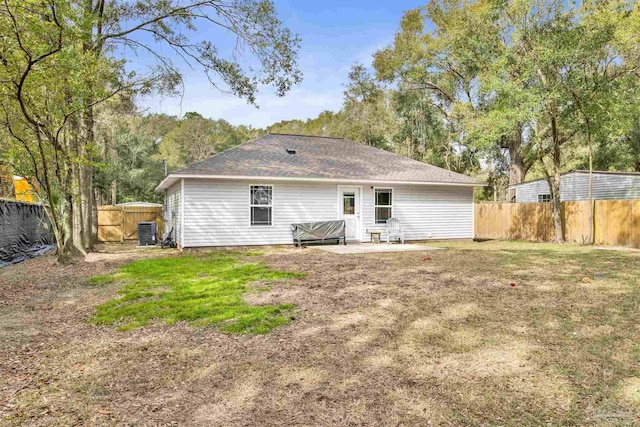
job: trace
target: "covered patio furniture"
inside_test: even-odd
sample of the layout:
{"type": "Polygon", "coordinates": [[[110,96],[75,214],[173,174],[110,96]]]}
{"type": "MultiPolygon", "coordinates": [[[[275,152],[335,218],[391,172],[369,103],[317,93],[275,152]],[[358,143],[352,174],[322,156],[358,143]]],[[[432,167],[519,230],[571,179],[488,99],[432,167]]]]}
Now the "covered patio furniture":
{"type": "Polygon", "coordinates": [[[342,239],[344,245],[346,245],[345,229],[345,220],[336,220],[332,221],[315,222],[292,224],[291,229],[293,234],[294,246],[302,246],[303,243],[325,243],[334,241],[338,245],[342,239]]]}

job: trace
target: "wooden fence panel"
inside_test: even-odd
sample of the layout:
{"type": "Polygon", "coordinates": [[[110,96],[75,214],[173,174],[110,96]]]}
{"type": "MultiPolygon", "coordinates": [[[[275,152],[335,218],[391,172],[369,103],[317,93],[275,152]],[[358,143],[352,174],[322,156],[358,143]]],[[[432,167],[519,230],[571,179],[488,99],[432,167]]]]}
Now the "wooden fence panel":
{"type": "Polygon", "coordinates": [[[121,208],[114,206],[98,206],[98,227],[97,240],[103,242],[114,242],[123,240],[122,230],[123,216],[121,208]]]}
{"type": "MultiPolygon", "coordinates": [[[[490,218],[485,212],[487,205],[482,205],[476,204],[474,207],[474,214],[475,218],[474,223],[474,233],[475,237],[480,238],[491,238],[488,234],[492,229],[489,224],[490,218]]],[[[500,230],[497,226],[494,230],[500,230]]]]}
{"type": "Polygon", "coordinates": [[[162,207],[138,207],[132,206],[128,207],[106,206],[98,206],[98,240],[102,242],[112,242],[128,240],[137,240],[137,224],[140,222],[151,222],[155,221],[158,225],[159,234],[161,234],[163,222],[162,217],[162,207]]]}
{"type": "Polygon", "coordinates": [[[567,202],[563,202],[563,214],[565,239],[568,241],[582,243],[588,241],[589,229],[589,201],[569,201],[567,202]]]}
{"type": "Polygon", "coordinates": [[[551,215],[551,206],[547,203],[536,204],[524,203],[488,203],[476,205],[475,214],[475,237],[482,239],[507,239],[541,241],[550,240],[553,236],[553,229],[551,215]]]}
{"type": "Polygon", "coordinates": [[[505,239],[509,238],[509,223],[511,206],[508,204],[490,204],[477,204],[475,207],[475,234],[477,238],[488,239],[505,239]]]}
{"type": "Polygon", "coordinates": [[[595,236],[595,243],[599,244],[625,246],[630,244],[631,226],[631,201],[627,200],[597,200],[595,204],[596,231],[595,236]]]}
{"type": "MultiPolygon", "coordinates": [[[[550,203],[483,203],[475,206],[475,237],[479,239],[505,239],[535,241],[551,241],[555,237],[552,216],[552,207],[550,203]]],[[[640,200],[597,200],[594,205],[594,243],[607,245],[640,247],[640,200]]],[[[563,203],[561,211],[565,240],[581,243],[587,241],[589,233],[589,201],[572,201],[563,203]]]]}
{"type": "Polygon", "coordinates": [[[631,200],[631,221],[630,242],[630,246],[640,248],[640,200],[631,200]]]}
{"type": "Polygon", "coordinates": [[[157,222],[159,231],[161,234],[162,228],[162,207],[132,207],[130,208],[125,208],[124,215],[124,224],[123,231],[125,240],[137,240],[137,224],[140,222],[157,222]]]}

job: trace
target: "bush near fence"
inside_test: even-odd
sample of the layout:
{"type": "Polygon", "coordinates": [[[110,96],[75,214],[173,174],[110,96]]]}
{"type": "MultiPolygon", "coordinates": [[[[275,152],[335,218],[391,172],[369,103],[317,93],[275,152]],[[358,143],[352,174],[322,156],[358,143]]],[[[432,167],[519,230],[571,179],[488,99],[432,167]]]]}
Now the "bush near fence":
{"type": "MultiPolygon", "coordinates": [[[[554,231],[552,216],[552,208],[550,203],[482,203],[475,206],[475,238],[480,239],[501,239],[535,241],[553,241],[554,231]]],[[[626,246],[640,248],[640,200],[596,200],[594,212],[594,243],[601,245],[626,246]]],[[[589,234],[589,201],[568,201],[562,203],[562,211],[563,231],[565,240],[575,242],[586,242],[589,234]]]]}
{"type": "Polygon", "coordinates": [[[120,242],[128,240],[137,240],[137,224],[140,222],[151,222],[155,221],[158,225],[159,234],[163,231],[162,207],[150,207],[128,206],[123,207],[117,206],[98,206],[98,232],[97,239],[101,242],[120,242]]]}

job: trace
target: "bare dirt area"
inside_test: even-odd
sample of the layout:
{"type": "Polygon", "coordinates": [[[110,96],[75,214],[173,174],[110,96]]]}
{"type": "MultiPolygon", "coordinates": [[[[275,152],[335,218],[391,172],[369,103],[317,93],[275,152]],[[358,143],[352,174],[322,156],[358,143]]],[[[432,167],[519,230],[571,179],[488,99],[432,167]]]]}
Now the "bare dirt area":
{"type": "Polygon", "coordinates": [[[96,305],[113,298],[123,283],[90,284],[89,277],[106,274],[134,258],[165,255],[170,253],[116,246],[106,248],[90,262],[64,267],[56,265],[52,257],[42,257],[0,270],[0,424],[17,425],[361,426],[488,425],[638,425],[640,421],[640,328],[637,321],[640,298],[640,254],[636,252],[604,251],[566,246],[490,242],[441,245],[447,250],[418,252],[339,255],[311,249],[270,249],[246,262],[263,262],[275,269],[306,273],[306,278],[281,281],[264,290],[259,283],[246,299],[252,304],[293,303],[296,309],[292,322],[265,335],[227,335],[212,327],[193,327],[184,323],[152,325],[119,333],[114,327],[99,327],[87,322],[96,305]]]}

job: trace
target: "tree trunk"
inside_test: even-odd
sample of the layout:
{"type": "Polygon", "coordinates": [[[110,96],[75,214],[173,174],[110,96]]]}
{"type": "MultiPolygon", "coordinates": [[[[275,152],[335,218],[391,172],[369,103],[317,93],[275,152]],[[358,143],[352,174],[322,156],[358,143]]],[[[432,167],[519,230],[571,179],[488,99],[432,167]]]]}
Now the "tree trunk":
{"type": "Polygon", "coordinates": [[[73,182],[71,192],[71,199],[69,202],[71,207],[72,225],[72,237],[73,243],[78,249],[82,248],[84,251],[84,224],[85,222],[83,216],[84,212],[83,208],[82,193],[82,181],[80,169],[81,169],[80,165],[74,164],[73,169],[73,182]]]}
{"type": "Polygon", "coordinates": [[[64,238],[62,248],[62,252],[58,254],[58,262],[65,265],[72,263],[74,259],[83,255],[84,255],[79,248],[74,242],[73,236],[74,234],[73,195],[68,195],[64,201],[67,214],[65,217],[64,238]]]}
{"type": "Polygon", "coordinates": [[[554,242],[564,242],[564,238],[561,213],[561,149],[557,133],[557,129],[555,126],[555,120],[553,120],[554,125],[553,140],[553,151],[552,155],[553,171],[554,176],[550,183],[550,191],[552,206],[552,215],[554,227],[554,242]]]}
{"type": "Polygon", "coordinates": [[[80,213],[81,225],[81,243],[82,248],[90,252],[92,248],[91,230],[93,226],[92,201],[93,198],[91,184],[91,171],[87,169],[86,165],[82,164],[79,168],[79,172],[80,194],[79,194],[81,214],[80,213]]]}
{"type": "MultiPolygon", "coordinates": [[[[53,190],[51,183],[49,172],[49,167],[43,146],[42,135],[39,128],[35,128],[36,135],[36,139],[38,143],[38,153],[40,157],[40,165],[32,151],[28,150],[31,159],[34,172],[36,177],[38,191],[44,191],[45,198],[39,197],[44,201],[43,206],[53,232],[56,243],[56,253],[61,255],[64,251],[63,236],[64,231],[63,227],[64,217],[64,212],[59,209],[54,203],[53,190]]],[[[59,164],[57,159],[55,167],[55,170],[58,171],[59,164]]]]}
{"type": "Polygon", "coordinates": [[[93,189],[93,162],[94,128],[95,124],[93,107],[89,106],[80,116],[78,126],[78,131],[80,158],[79,168],[81,213],[82,225],[82,247],[89,252],[93,250],[94,240],[94,235],[93,230],[97,228],[97,218],[94,214],[93,204],[94,200],[93,189]]]}
{"type": "Polygon", "coordinates": [[[69,165],[71,177],[68,189],[69,193],[68,210],[71,220],[70,234],[73,245],[78,249],[84,252],[84,233],[84,225],[85,221],[83,217],[84,212],[83,205],[83,177],[82,173],[83,163],[83,155],[82,144],[80,140],[80,124],[77,116],[73,116],[69,121],[69,151],[71,155],[70,165],[69,165]]]}
{"type": "Polygon", "coordinates": [[[72,164],[65,164],[66,170],[64,180],[64,197],[61,202],[64,219],[64,228],[62,244],[62,251],[58,253],[58,261],[62,264],[68,264],[73,262],[74,258],[84,255],[79,246],[74,243],[74,192],[73,194],[74,169],[72,164]]]}
{"type": "Polygon", "coordinates": [[[92,215],[91,234],[91,242],[92,240],[91,250],[93,250],[93,247],[97,241],[98,229],[98,205],[96,196],[95,191],[91,190],[92,202],[92,207],[91,211],[92,215]]]}
{"type": "Polygon", "coordinates": [[[512,156],[510,151],[510,156],[511,160],[509,166],[509,180],[508,201],[511,202],[515,201],[516,192],[514,188],[511,188],[512,186],[523,182],[525,178],[527,170],[524,163],[524,159],[518,154],[512,156]]]}
{"type": "MultiPolygon", "coordinates": [[[[90,252],[93,248],[97,235],[97,209],[95,203],[93,188],[94,134],[95,123],[94,108],[88,99],[86,108],[80,116],[81,144],[82,164],[80,169],[81,185],[81,198],[83,237],[83,248],[90,252]]],[[[101,38],[105,0],[99,0],[95,6],[93,0],[84,0],[84,14],[92,19],[92,26],[89,31],[83,32],[83,49],[85,53],[94,55],[97,59],[102,53],[102,43],[94,43],[94,31],[97,38],[101,38]]],[[[89,78],[86,83],[89,90],[92,83],[89,78]]]]}
{"type": "Polygon", "coordinates": [[[81,204],[81,188],[79,167],[77,159],[79,158],[79,153],[77,149],[77,140],[72,142],[73,148],[71,152],[74,158],[76,159],[71,166],[71,184],[68,205],[68,213],[71,218],[71,226],[69,230],[73,245],[79,248],[83,248],[82,226],[83,222],[81,204]]]}
{"type": "Polygon", "coordinates": [[[594,213],[593,186],[593,152],[591,140],[590,127],[588,119],[587,122],[587,138],[589,153],[589,180],[588,191],[589,213],[588,219],[589,223],[589,228],[588,243],[593,245],[595,238],[594,234],[595,229],[594,218],[594,213]]]}
{"type": "Polygon", "coordinates": [[[113,180],[111,184],[111,203],[112,205],[116,205],[117,203],[117,181],[115,180],[113,180]]]}
{"type": "MultiPolygon", "coordinates": [[[[509,187],[524,182],[527,173],[531,165],[526,162],[524,154],[522,150],[522,125],[517,124],[512,136],[507,142],[506,147],[508,150],[510,162],[509,163],[509,187]]],[[[509,188],[508,193],[508,201],[511,202],[515,201],[516,192],[514,188],[509,188]]]]}

